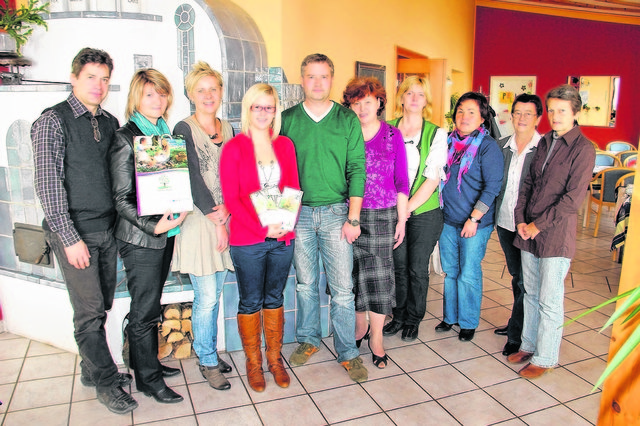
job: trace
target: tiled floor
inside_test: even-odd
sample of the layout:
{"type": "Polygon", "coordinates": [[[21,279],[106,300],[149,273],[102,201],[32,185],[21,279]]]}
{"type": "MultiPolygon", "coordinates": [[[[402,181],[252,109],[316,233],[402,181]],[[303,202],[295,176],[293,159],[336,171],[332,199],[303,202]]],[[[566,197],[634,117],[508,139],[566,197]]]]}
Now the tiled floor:
{"type": "MultiPolygon", "coordinates": [[[[377,370],[365,345],[361,351],[370,375],[370,380],[360,385],[351,382],[342,367],[336,363],[332,339],[326,339],[319,353],[313,356],[309,364],[291,369],[291,386],[285,390],[276,386],[270,374],[266,374],[267,390],[261,394],[250,390],[246,381],[243,352],[221,355],[235,366],[229,377],[232,387],[229,391],[215,391],[205,383],[192,359],[167,362],[173,366],[182,366],[183,374],[168,380],[168,384],[186,398],[181,404],[162,406],[131,388],[140,405],[133,413],[121,416],[110,413],[96,400],[95,391],[79,384],[79,360],[76,355],[8,333],[0,334],[0,421],[5,425],[101,425],[164,424],[187,425],[277,425],[298,424],[439,425],[545,425],[554,424],[571,425],[596,424],[600,392],[589,392],[605,366],[610,329],[599,335],[597,331],[613,308],[588,317],[566,328],[561,350],[560,365],[553,373],[532,381],[521,379],[500,353],[506,339],[493,334],[493,328],[506,324],[512,301],[510,278],[505,270],[504,258],[494,232],[484,262],[484,294],[480,327],[474,341],[467,343],[458,341],[456,331],[435,334],[434,327],[441,319],[443,278],[432,274],[426,316],[420,327],[419,340],[408,344],[396,336],[384,339],[391,362],[385,370],[377,370]]],[[[580,233],[577,254],[566,282],[565,308],[567,317],[571,317],[617,293],[621,266],[612,261],[608,250],[612,233],[611,213],[603,218],[599,239],[591,238],[592,228],[580,233]]],[[[294,351],[295,343],[283,348],[285,359],[294,351]]]]}

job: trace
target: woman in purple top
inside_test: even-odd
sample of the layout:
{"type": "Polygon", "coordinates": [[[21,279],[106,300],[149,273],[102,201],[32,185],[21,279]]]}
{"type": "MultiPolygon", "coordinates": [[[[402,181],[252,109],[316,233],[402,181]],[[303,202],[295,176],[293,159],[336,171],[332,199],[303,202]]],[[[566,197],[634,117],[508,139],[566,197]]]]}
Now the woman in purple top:
{"type": "Polygon", "coordinates": [[[368,339],[374,365],[380,368],[386,367],[388,360],[384,350],[382,330],[386,315],[390,315],[395,304],[395,281],[393,265],[393,251],[404,239],[409,187],[406,153],[402,136],[398,129],[378,119],[386,103],[385,89],[376,78],[366,77],[350,80],[343,94],[343,105],[353,110],[360,121],[365,142],[366,168],[366,181],[360,220],[361,234],[353,244],[354,265],[353,274],[356,310],[356,343],[359,348],[363,339],[368,339]],[[365,321],[368,310],[370,325],[365,321]]]}

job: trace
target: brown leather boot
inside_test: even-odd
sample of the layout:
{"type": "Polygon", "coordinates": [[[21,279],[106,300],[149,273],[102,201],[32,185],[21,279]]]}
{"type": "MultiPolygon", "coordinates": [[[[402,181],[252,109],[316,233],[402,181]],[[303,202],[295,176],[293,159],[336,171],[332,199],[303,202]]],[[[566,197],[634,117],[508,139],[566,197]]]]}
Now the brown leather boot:
{"type": "Polygon", "coordinates": [[[261,312],[259,311],[252,314],[238,314],[237,317],[239,332],[246,358],[246,368],[248,381],[251,388],[258,392],[264,391],[266,385],[262,365],[261,340],[261,333],[262,329],[261,322],[261,312]]]}
{"type": "Polygon", "coordinates": [[[290,378],[284,366],[281,356],[281,350],[283,342],[284,312],[284,307],[273,309],[263,309],[264,327],[266,346],[266,356],[269,370],[272,374],[277,385],[284,388],[288,387],[290,383],[290,378]]]}

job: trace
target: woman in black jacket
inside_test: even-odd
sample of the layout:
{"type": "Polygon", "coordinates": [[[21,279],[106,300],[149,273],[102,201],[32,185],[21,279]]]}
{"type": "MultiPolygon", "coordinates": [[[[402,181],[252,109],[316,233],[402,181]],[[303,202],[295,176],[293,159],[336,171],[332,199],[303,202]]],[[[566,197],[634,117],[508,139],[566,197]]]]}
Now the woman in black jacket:
{"type": "Polygon", "coordinates": [[[166,77],[154,69],[146,69],[135,72],[130,87],[126,111],[127,123],[117,131],[111,145],[109,159],[113,195],[118,216],[115,232],[118,249],[126,269],[128,289],[131,297],[129,320],[127,327],[130,352],[130,367],[134,370],[137,389],[161,403],[174,403],[182,401],[182,397],[166,385],[163,378],[181,373],[179,369],[161,365],[158,359],[158,319],[161,313],[160,299],[165,281],[169,271],[175,239],[166,235],[168,231],[177,227],[185,217],[185,212],[175,219],[170,211],[162,215],[138,216],[135,176],[134,137],[171,134],[164,119],[172,101],[172,89],[166,77]]]}

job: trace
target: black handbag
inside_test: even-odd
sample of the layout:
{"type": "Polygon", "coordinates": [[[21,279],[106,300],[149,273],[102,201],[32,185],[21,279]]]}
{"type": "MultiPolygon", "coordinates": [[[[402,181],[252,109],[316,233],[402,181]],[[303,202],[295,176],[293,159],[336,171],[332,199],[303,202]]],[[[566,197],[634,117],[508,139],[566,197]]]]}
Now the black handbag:
{"type": "Polygon", "coordinates": [[[53,267],[50,256],[50,248],[45,239],[44,229],[41,226],[21,223],[14,223],[13,237],[14,241],[14,249],[16,254],[21,262],[34,264],[40,266],[53,267]]]}

